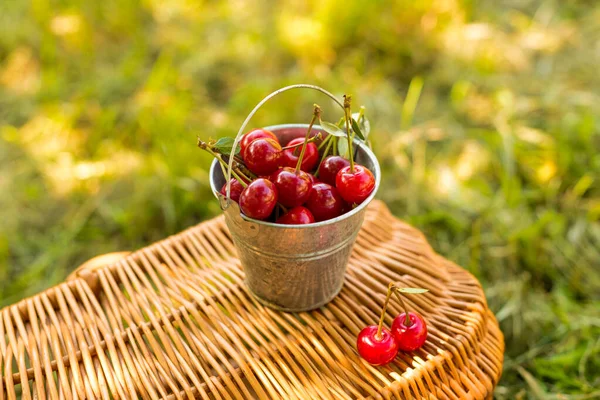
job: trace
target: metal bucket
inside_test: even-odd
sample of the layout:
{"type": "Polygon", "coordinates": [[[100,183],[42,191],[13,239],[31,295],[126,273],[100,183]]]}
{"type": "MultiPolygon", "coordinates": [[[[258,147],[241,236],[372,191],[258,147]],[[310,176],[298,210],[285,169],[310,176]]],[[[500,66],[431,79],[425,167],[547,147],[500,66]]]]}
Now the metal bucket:
{"type": "MultiPolygon", "coordinates": [[[[219,191],[227,180],[218,164],[217,159],[213,161],[210,172],[210,184],[224,211],[225,219],[245,272],[245,280],[250,291],[262,304],[278,310],[294,312],[305,311],[321,307],[333,299],[342,288],[347,263],[354,243],[363,221],[366,207],[373,198],[380,185],[381,174],[379,165],[375,156],[370,149],[361,142],[354,140],[355,161],[370,169],[375,176],[376,184],[372,194],[362,203],[352,210],[334,219],[307,225],[283,225],[251,219],[241,213],[238,204],[222,196],[219,191]]],[[[295,138],[304,136],[308,128],[307,124],[289,124],[265,127],[276,135],[283,145],[295,138]]],[[[327,135],[316,124],[313,129],[327,135]]]]}

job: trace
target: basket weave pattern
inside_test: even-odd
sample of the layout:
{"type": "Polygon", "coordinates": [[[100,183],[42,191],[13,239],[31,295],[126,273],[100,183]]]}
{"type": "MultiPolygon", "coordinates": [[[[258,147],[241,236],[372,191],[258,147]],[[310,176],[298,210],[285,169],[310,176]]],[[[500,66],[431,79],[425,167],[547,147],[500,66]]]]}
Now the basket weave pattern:
{"type": "MultiPolygon", "coordinates": [[[[118,398],[125,399],[188,398],[217,399],[339,399],[370,398],[481,399],[490,397],[502,370],[504,342],[495,318],[488,309],[481,286],[472,275],[433,252],[422,233],[393,217],[382,202],[371,203],[350,260],[344,288],[337,298],[320,310],[296,314],[282,313],[263,307],[249,294],[243,283],[244,276],[222,217],[218,217],[134,253],[109,266],[93,270],[80,270],[75,278],[0,311],[0,399],[73,399],[118,398]],[[393,280],[407,286],[428,288],[430,292],[417,296],[406,296],[407,306],[424,315],[430,332],[425,346],[412,354],[402,353],[387,367],[373,367],[360,360],[355,349],[356,334],[365,326],[377,322],[388,284],[393,280]]],[[[391,300],[385,322],[389,326],[400,308],[391,300]]]]}

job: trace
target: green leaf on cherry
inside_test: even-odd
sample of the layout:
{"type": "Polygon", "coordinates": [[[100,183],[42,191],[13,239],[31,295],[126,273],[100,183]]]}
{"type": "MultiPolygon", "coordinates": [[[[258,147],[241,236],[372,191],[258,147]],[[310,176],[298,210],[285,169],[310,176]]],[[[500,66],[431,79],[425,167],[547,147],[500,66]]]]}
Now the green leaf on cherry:
{"type": "Polygon", "coordinates": [[[352,118],[357,121],[358,125],[359,126],[361,131],[364,135],[366,140],[367,139],[368,139],[371,129],[370,122],[366,117],[364,114],[360,118],[360,113],[357,112],[352,114],[352,118]]]}
{"type": "Polygon", "coordinates": [[[332,123],[324,121],[320,121],[321,126],[328,134],[339,137],[346,137],[346,133],[336,125],[332,123]]]}
{"type": "Polygon", "coordinates": [[[349,157],[348,140],[345,134],[344,137],[338,139],[338,151],[339,155],[347,159],[349,157]]]}
{"type": "MultiPolygon", "coordinates": [[[[233,148],[234,139],[230,137],[223,137],[219,139],[211,146],[217,152],[224,155],[229,155],[231,154],[232,146],[233,148]]],[[[235,153],[237,155],[240,151],[240,147],[238,146],[235,153]]]]}
{"type": "Polygon", "coordinates": [[[397,288],[396,290],[399,292],[403,293],[412,294],[419,294],[424,293],[429,291],[428,289],[418,288],[397,288]]]}
{"type": "Polygon", "coordinates": [[[365,137],[362,132],[358,124],[354,118],[351,118],[351,123],[352,129],[357,136],[362,140],[365,141],[365,137]]]}

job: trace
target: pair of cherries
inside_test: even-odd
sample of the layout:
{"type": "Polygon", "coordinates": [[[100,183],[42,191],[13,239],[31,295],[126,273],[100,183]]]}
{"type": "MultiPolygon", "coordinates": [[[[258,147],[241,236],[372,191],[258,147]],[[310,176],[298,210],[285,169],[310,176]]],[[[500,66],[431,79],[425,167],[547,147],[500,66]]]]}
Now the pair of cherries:
{"type": "MultiPolygon", "coordinates": [[[[350,210],[352,204],[359,204],[371,194],[375,185],[374,177],[368,169],[358,164],[354,164],[340,156],[328,156],[318,166],[319,154],[316,144],[309,141],[310,127],[305,138],[292,139],[283,149],[275,136],[272,132],[262,129],[257,129],[245,134],[240,142],[241,155],[244,163],[248,169],[259,177],[245,186],[246,182],[242,183],[235,179],[231,181],[231,199],[239,203],[242,212],[252,218],[264,220],[270,217],[278,203],[286,208],[286,212],[275,221],[279,224],[305,224],[332,219],[350,210]],[[317,168],[320,182],[311,172],[317,168]]],[[[225,195],[226,185],[220,191],[225,195]]]]}
{"type": "Polygon", "coordinates": [[[417,313],[408,311],[404,306],[400,293],[410,293],[415,294],[427,292],[427,289],[413,288],[401,288],[390,282],[386,298],[378,325],[371,325],[364,328],[359,334],[357,338],[357,349],[360,356],[371,364],[376,366],[388,364],[395,358],[399,351],[412,352],[422,347],[426,340],[427,336],[427,328],[425,320],[417,313]],[[394,318],[390,330],[383,327],[383,323],[389,300],[392,293],[395,293],[398,299],[405,311],[394,318]]]}

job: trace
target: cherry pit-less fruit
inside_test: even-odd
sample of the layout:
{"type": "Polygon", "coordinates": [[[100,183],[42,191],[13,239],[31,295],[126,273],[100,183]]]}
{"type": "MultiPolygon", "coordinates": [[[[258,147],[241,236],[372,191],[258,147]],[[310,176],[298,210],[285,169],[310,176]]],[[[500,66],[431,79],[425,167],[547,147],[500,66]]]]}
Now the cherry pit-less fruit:
{"type": "Polygon", "coordinates": [[[278,197],[277,189],[271,181],[262,178],[258,178],[249,184],[242,192],[239,199],[239,205],[242,212],[248,217],[256,219],[265,219],[270,216],[277,203],[278,197]]]}
{"type": "Polygon", "coordinates": [[[342,198],[339,194],[336,188],[325,183],[319,183],[314,185],[307,201],[306,206],[312,213],[316,221],[323,221],[335,218],[341,215],[345,206],[344,200],[342,198]]]}
{"type": "Polygon", "coordinates": [[[419,314],[412,312],[408,312],[408,320],[406,317],[406,313],[399,314],[393,321],[391,328],[391,332],[398,344],[400,350],[409,352],[414,351],[422,347],[426,340],[427,336],[427,329],[425,320],[419,314]]]}
{"type": "Polygon", "coordinates": [[[363,166],[355,163],[353,169],[349,166],[344,167],[338,171],[336,178],[336,186],[342,198],[349,203],[361,204],[373,191],[375,186],[375,179],[370,170],[363,166]]]}
{"type": "Polygon", "coordinates": [[[270,131],[263,129],[255,129],[245,134],[240,142],[240,154],[243,155],[247,147],[255,140],[262,138],[269,138],[278,141],[277,137],[270,131]]]}
{"type": "Polygon", "coordinates": [[[271,180],[277,188],[279,196],[279,203],[286,207],[295,207],[304,204],[308,199],[312,189],[312,180],[307,172],[300,170],[296,171],[288,167],[280,169],[273,173],[271,180]]]}
{"type": "Polygon", "coordinates": [[[277,219],[276,223],[285,224],[297,225],[304,224],[310,224],[315,222],[314,216],[312,214],[306,207],[298,206],[291,209],[286,213],[277,219]]]}
{"type": "Polygon", "coordinates": [[[254,173],[258,175],[267,175],[277,170],[280,165],[281,155],[282,154],[280,145],[276,140],[268,138],[260,138],[251,142],[245,150],[242,156],[247,167],[254,173]]]}
{"type": "Polygon", "coordinates": [[[364,328],[359,334],[357,340],[357,349],[362,358],[372,365],[378,366],[390,363],[396,356],[398,352],[398,345],[389,330],[382,328],[380,332],[378,332],[378,325],[372,325],[364,328]]]}
{"type": "MultiPolygon", "coordinates": [[[[281,157],[281,164],[286,167],[295,168],[297,164],[301,151],[302,146],[299,146],[304,142],[305,138],[297,138],[290,141],[286,146],[287,147],[297,145],[296,147],[285,149],[281,157]]],[[[306,150],[302,160],[300,169],[306,172],[310,172],[315,168],[319,160],[318,148],[314,143],[310,142],[306,144],[306,150]]]]}
{"type": "Polygon", "coordinates": [[[332,185],[336,185],[336,177],[339,170],[350,165],[350,161],[338,155],[333,155],[325,158],[319,167],[318,172],[319,179],[326,183],[332,185]]]}
{"type": "MultiPolygon", "coordinates": [[[[239,202],[239,199],[241,194],[244,189],[242,185],[237,179],[233,178],[229,181],[231,182],[230,187],[230,199],[236,202],[239,202]]],[[[220,191],[220,192],[223,196],[227,196],[226,190],[227,184],[225,183],[222,187],[220,191]]]]}

